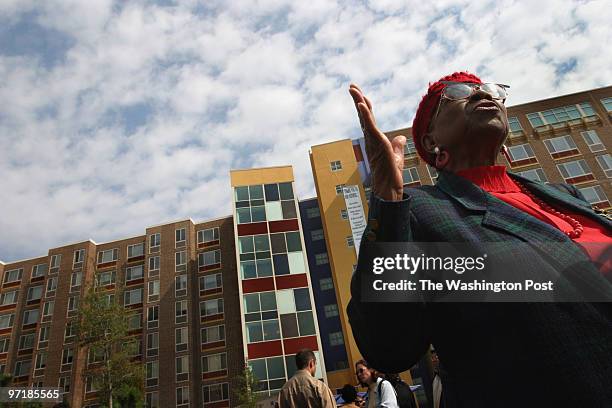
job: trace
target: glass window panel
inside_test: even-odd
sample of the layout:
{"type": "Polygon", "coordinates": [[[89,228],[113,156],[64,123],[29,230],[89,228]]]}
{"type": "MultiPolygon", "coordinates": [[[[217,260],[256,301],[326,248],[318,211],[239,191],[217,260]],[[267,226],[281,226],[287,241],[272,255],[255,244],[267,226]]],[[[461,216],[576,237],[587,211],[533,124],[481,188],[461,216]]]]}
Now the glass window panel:
{"type": "Polygon", "coordinates": [[[294,294],[295,300],[296,310],[299,311],[311,310],[311,306],[308,288],[301,288],[299,289],[294,289],[294,294]]]}
{"type": "Polygon", "coordinates": [[[276,234],[270,234],[270,239],[272,247],[272,252],[273,254],[282,253],[286,253],[287,251],[286,243],[284,233],[278,233],[276,234]]]}
{"type": "Polygon", "coordinates": [[[253,238],[252,236],[248,236],[246,237],[239,237],[239,246],[240,252],[241,254],[254,252],[254,245],[253,238]]]}
{"type": "Polygon", "coordinates": [[[288,254],[289,269],[291,274],[307,273],[306,272],[303,253],[301,252],[294,252],[288,254]]]}
{"type": "Polygon", "coordinates": [[[263,199],[258,199],[260,200],[252,200],[250,201],[250,205],[251,207],[256,206],[264,206],[265,203],[263,199]]]}
{"type": "Polygon", "coordinates": [[[269,244],[268,235],[266,234],[264,235],[258,235],[254,236],[254,241],[255,251],[267,251],[271,248],[269,248],[269,244]]]}
{"type": "Polygon", "coordinates": [[[284,338],[293,337],[298,337],[299,335],[297,320],[296,314],[292,313],[290,314],[286,314],[280,316],[281,323],[283,335],[284,338]]]}
{"type": "Polygon", "coordinates": [[[315,328],[313,316],[311,311],[306,312],[300,312],[297,314],[299,330],[300,332],[300,336],[313,335],[315,334],[315,328]]]}
{"type": "Polygon", "coordinates": [[[271,392],[275,390],[278,390],[282,388],[286,381],[285,379],[279,379],[277,380],[273,380],[269,382],[269,388],[271,392]]]}
{"type": "Polygon", "coordinates": [[[254,185],[247,187],[249,188],[250,198],[252,200],[258,199],[262,199],[264,198],[262,185],[254,185]]]}
{"type": "Polygon", "coordinates": [[[250,202],[248,201],[239,201],[235,203],[236,208],[246,208],[250,207],[250,202]]]}
{"type": "Polygon", "coordinates": [[[581,117],[581,115],[577,108],[573,106],[571,106],[566,109],[566,112],[570,119],[577,119],[581,117]]]}
{"type": "Polygon", "coordinates": [[[285,378],[285,372],[284,361],[283,357],[275,357],[267,359],[268,373],[268,379],[274,379],[285,378]]]}
{"type": "Polygon", "coordinates": [[[297,366],[295,360],[295,355],[290,355],[292,356],[285,356],[286,368],[287,375],[288,377],[292,377],[295,373],[297,370],[297,366]]]}
{"type": "Polygon", "coordinates": [[[247,340],[249,343],[263,341],[263,334],[262,325],[260,321],[256,321],[258,322],[246,323],[247,335],[247,340]]]}
{"type": "Polygon", "coordinates": [[[261,318],[261,313],[257,312],[255,313],[245,313],[245,321],[250,322],[263,320],[261,318]]]}
{"type": "Polygon", "coordinates": [[[254,261],[245,261],[240,263],[242,277],[245,279],[256,278],[257,276],[257,272],[256,268],[255,263],[254,261]]]}
{"type": "Polygon", "coordinates": [[[588,116],[596,115],[592,107],[589,102],[583,102],[585,103],[581,103],[580,106],[585,114],[588,116]]]}
{"type": "Polygon", "coordinates": [[[271,202],[267,202],[265,206],[267,215],[269,221],[273,221],[282,220],[283,218],[283,213],[281,205],[281,202],[277,201],[273,201],[271,202]]]}
{"type": "Polygon", "coordinates": [[[263,206],[260,206],[256,207],[251,207],[251,211],[252,217],[251,216],[252,222],[258,222],[265,221],[266,219],[265,207],[263,206]]]}
{"type": "Polygon", "coordinates": [[[260,296],[261,311],[277,310],[276,300],[276,297],[274,292],[263,292],[259,294],[260,296]]]}
{"type": "Polygon", "coordinates": [[[288,232],[287,234],[286,232],[287,246],[288,252],[290,252],[301,251],[302,249],[301,243],[300,236],[299,232],[288,232]]]}
{"type": "Polygon", "coordinates": [[[240,260],[243,261],[251,261],[255,259],[255,254],[253,253],[250,253],[246,254],[240,254],[240,260]]]}
{"type": "Polygon", "coordinates": [[[279,183],[280,196],[281,200],[285,200],[292,199],[294,198],[292,186],[292,183],[288,182],[284,182],[286,183],[279,183]]]}
{"type": "Polygon", "coordinates": [[[270,251],[263,251],[259,252],[256,252],[256,259],[269,259],[271,256],[270,251]]]}
{"type": "Polygon", "coordinates": [[[250,360],[248,363],[256,379],[261,380],[265,380],[269,377],[267,377],[267,372],[265,359],[261,359],[257,360],[250,360]]]}
{"type": "Polygon", "coordinates": [[[266,184],[264,187],[265,191],[265,195],[266,201],[277,201],[279,200],[279,196],[278,185],[276,184],[266,184]]]}
{"type": "Polygon", "coordinates": [[[290,200],[286,201],[282,201],[281,203],[282,207],[282,213],[283,219],[290,219],[297,218],[297,214],[294,200],[290,200]]]}
{"type": "Polygon", "coordinates": [[[280,330],[278,320],[274,319],[275,320],[267,320],[262,322],[263,327],[264,339],[266,341],[278,339],[280,338],[280,330]]]}
{"type": "Polygon", "coordinates": [[[240,187],[236,187],[235,190],[235,201],[238,201],[249,200],[249,188],[246,186],[242,186],[240,187]]]}
{"type": "Polygon", "coordinates": [[[251,221],[251,213],[249,208],[237,208],[236,211],[238,220],[238,224],[246,223],[250,223],[251,221]]]}
{"type": "Polygon", "coordinates": [[[286,290],[279,290],[276,292],[278,313],[282,314],[295,313],[296,310],[293,291],[291,288],[286,290]]]}
{"type": "Polygon", "coordinates": [[[265,320],[276,319],[278,318],[278,314],[276,310],[272,310],[274,311],[270,311],[262,312],[261,315],[261,320],[265,320]]]}
{"type": "Polygon", "coordinates": [[[260,277],[265,277],[272,276],[273,274],[272,263],[270,259],[261,259],[263,260],[258,260],[256,261],[257,267],[257,276],[260,277]]]}
{"type": "Polygon", "coordinates": [[[273,256],[275,275],[285,275],[290,273],[289,269],[288,258],[286,254],[279,254],[273,256]]]}
{"type": "Polygon", "coordinates": [[[248,313],[255,312],[259,312],[260,310],[259,298],[259,294],[255,293],[256,294],[248,294],[244,295],[244,302],[245,312],[248,313]]]}

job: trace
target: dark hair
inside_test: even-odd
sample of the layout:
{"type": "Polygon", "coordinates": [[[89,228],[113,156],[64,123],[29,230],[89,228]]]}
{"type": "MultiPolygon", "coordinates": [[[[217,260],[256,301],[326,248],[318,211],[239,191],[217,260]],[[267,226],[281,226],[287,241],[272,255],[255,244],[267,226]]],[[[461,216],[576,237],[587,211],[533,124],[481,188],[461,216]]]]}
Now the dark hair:
{"type": "Polygon", "coordinates": [[[295,356],[295,358],[297,369],[302,369],[306,368],[311,360],[314,360],[316,363],[316,359],[315,355],[312,350],[308,349],[301,349],[295,356]]]}
{"type": "Polygon", "coordinates": [[[355,401],[357,397],[357,392],[353,386],[349,384],[345,384],[341,390],[340,391],[342,398],[346,403],[350,403],[355,401]]]}
{"type": "Polygon", "coordinates": [[[364,366],[371,371],[371,373],[374,379],[376,379],[381,376],[381,373],[378,371],[367,362],[366,360],[362,359],[360,360],[359,360],[355,363],[355,367],[359,366],[357,365],[362,365],[364,366]]]}

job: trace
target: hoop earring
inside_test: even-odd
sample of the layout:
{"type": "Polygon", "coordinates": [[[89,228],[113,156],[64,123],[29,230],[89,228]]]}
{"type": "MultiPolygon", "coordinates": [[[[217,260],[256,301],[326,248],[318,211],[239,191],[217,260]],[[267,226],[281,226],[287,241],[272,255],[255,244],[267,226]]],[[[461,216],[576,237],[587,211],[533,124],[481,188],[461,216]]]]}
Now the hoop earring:
{"type": "Polygon", "coordinates": [[[448,163],[450,159],[450,156],[447,151],[445,151],[441,150],[438,146],[435,146],[434,151],[436,155],[435,160],[435,167],[438,169],[443,169],[448,163]]]}
{"type": "Polygon", "coordinates": [[[504,144],[503,143],[500,149],[500,152],[505,153],[509,152],[508,151],[508,147],[504,144]]]}

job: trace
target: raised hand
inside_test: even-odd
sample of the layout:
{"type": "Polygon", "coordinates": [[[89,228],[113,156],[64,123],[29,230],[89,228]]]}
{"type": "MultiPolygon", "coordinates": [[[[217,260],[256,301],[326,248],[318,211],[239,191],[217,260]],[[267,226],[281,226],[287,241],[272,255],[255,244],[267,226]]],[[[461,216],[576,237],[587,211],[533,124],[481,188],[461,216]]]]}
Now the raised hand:
{"type": "Polygon", "coordinates": [[[406,143],[406,137],[401,135],[394,138],[390,141],[377,127],[372,110],[372,104],[357,85],[351,83],[349,90],[355,104],[364,136],[367,155],[372,173],[372,189],[375,195],[385,200],[394,201],[401,200],[403,195],[403,179],[402,174],[404,159],[404,147],[406,143]]]}

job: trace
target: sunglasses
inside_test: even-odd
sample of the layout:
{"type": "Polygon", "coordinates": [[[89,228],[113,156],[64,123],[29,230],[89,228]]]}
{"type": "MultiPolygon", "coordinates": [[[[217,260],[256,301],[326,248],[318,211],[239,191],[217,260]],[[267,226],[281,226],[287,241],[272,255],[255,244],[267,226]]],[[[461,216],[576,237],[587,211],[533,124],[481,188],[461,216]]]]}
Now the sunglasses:
{"type": "Polygon", "coordinates": [[[445,86],[442,91],[441,96],[434,115],[431,120],[430,124],[434,122],[438,115],[441,105],[443,99],[454,101],[471,98],[470,97],[479,90],[487,93],[494,99],[501,100],[504,104],[508,94],[506,90],[510,87],[508,85],[493,83],[470,83],[446,81],[441,81],[445,86]]]}
{"type": "Polygon", "coordinates": [[[356,374],[360,374],[366,371],[364,370],[366,369],[362,368],[357,370],[356,369],[356,374]]]}

